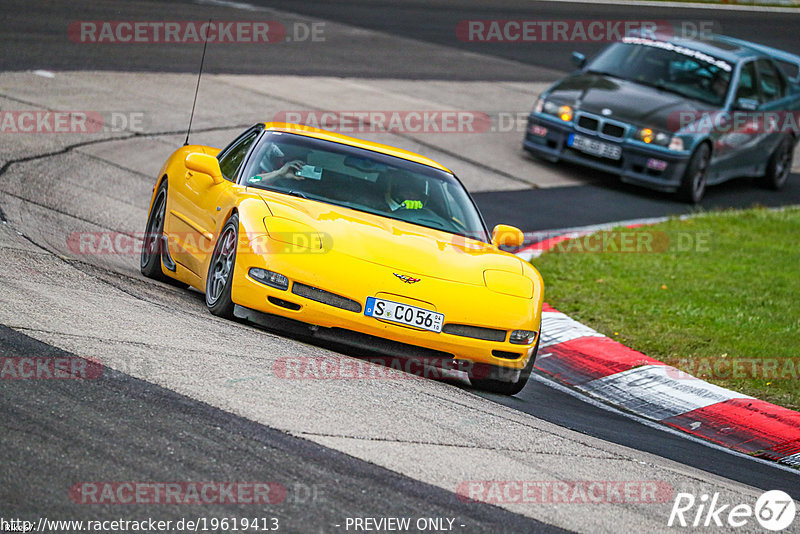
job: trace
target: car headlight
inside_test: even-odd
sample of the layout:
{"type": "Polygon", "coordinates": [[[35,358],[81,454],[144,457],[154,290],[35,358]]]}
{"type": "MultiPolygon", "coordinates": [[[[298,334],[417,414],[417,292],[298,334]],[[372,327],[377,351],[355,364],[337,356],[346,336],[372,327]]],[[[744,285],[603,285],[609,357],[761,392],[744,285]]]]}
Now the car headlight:
{"type": "Polygon", "coordinates": [[[274,288],[286,291],[290,285],[287,277],[279,273],[259,268],[251,268],[248,272],[249,276],[257,281],[274,288]]]}
{"type": "Polygon", "coordinates": [[[636,133],[636,139],[647,144],[652,144],[660,146],[668,147],[672,150],[682,150],[682,141],[676,138],[667,133],[655,130],[651,128],[639,128],[636,133]],[[680,148],[673,148],[673,146],[678,146],[679,144],[680,148]],[[679,140],[676,144],[675,139],[679,140]]]}
{"type": "Polygon", "coordinates": [[[546,99],[540,98],[536,103],[534,110],[536,112],[543,113],[555,116],[567,122],[572,121],[574,114],[573,108],[568,105],[560,105],[551,101],[547,101],[546,99]]]}
{"type": "Polygon", "coordinates": [[[536,337],[537,333],[536,331],[518,330],[514,330],[510,335],[509,342],[513,344],[518,344],[525,345],[533,343],[536,337]]]}

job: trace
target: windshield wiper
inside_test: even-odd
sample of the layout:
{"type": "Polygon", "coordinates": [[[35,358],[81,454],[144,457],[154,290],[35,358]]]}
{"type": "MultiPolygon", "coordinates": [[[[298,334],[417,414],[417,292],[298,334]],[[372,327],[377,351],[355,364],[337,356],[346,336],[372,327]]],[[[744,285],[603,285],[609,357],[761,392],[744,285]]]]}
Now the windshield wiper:
{"type": "Polygon", "coordinates": [[[662,91],[671,93],[680,96],[684,98],[694,98],[674,87],[668,86],[661,80],[653,82],[648,81],[644,80],[635,80],[636,83],[647,86],[655,88],[662,91]]]}
{"type": "Polygon", "coordinates": [[[636,80],[636,83],[656,88],[663,91],[676,92],[675,90],[670,88],[666,86],[662,80],[653,81],[643,80],[636,80]]]}
{"type": "Polygon", "coordinates": [[[626,80],[628,79],[618,74],[604,71],[591,69],[588,69],[586,72],[593,74],[607,76],[609,76],[620,79],[626,80]]]}
{"type": "Polygon", "coordinates": [[[294,190],[290,190],[286,192],[286,194],[306,199],[308,199],[308,198],[304,193],[297,191],[294,190]]]}
{"type": "Polygon", "coordinates": [[[670,86],[665,85],[663,81],[660,80],[656,82],[638,81],[635,82],[650,87],[654,87],[659,90],[693,100],[697,100],[704,103],[714,105],[719,105],[719,102],[713,102],[700,96],[685,92],[686,91],[681,91],[680,87],[670,86]]]}

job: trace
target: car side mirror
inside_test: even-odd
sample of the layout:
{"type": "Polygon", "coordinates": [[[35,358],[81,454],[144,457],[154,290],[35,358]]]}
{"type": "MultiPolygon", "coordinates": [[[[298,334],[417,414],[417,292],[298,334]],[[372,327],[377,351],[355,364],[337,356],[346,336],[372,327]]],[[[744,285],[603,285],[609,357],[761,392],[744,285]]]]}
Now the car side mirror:
{"type": "Polygon", "coordinates": [[[219,162],[216,158],[207,154],[199,153],[191,153],[186,156],[185,163],[186,168],[192,171],[208,175],[213,180],[214,184],[220,184],[223,180],[219,162]]]}
{"type": "Polygon", "coordinates": [[[494,227],[492,234],[492,244],[496,246],[521,246],[524,241],[524,236],[521,230],[515,227],[509,225],[499,224],[494,227]]]}
{"type": "Polygon", "coordinates": [[[572,62],[577,68],[582,69],[586,63],[586,59],[585,55],[578,52],[572,52],[571,58],[572,62]]]}
{"type": "Polygon", "coordinates": [[[738,98],[735,103],[734,107],[738,110],[747,111],[753,111],[757,110],[759,106],[759,102],[755,99],[745,98],[738,98]]]}

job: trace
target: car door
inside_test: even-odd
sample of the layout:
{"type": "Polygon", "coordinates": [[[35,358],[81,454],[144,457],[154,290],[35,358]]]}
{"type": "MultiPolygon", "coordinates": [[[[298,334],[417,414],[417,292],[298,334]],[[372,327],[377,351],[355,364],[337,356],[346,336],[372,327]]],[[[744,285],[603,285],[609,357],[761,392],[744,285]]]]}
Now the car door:
{"type": "MultiPolygon", "coordinates": [[[[758,79],[758,85],[763,103],[759,109],[762,113],[762,133],[760,137],[759,152],[759,162],[765,165],[771,155],[782,140],[786,133],[785,128],[786,113],[793,109],[795,97],[787,92],[787,82],[781,69],[768,58],[762,58],[757,61],[758,79]]],[[[759,175],[763,170],[763,165],[759,170],[759,175]]]]}
{"type": "Polygon", "coordinates": [[[725,120],[716,124],[712,137],[714,145],[714,161],[711,179],[752,174],[757,164],[761,138],[759,120],[759,109],[763,102],[758,85],[756,61],[750,60],[741,65],[735,85],[729,113],[725,113],[725,120]]]}
{"type": "Polygon", "coordinates": [[[176,236],[176,240],[184,253],[176,255],[176,260],[201,278],[205,276],[205,269],[214,246],[217,234],[235,201],[236,197],[245,187],[235,184],[238,170],[260,132],[260,128],[254,128],[244,133],[219,154],[218,158],[223,177],[222,182],[217,184],[207,175],[190,171],[185,173],[182,191],[184,195],[183,213],[175,214],[181,220],[183,231],[176,236]]]}

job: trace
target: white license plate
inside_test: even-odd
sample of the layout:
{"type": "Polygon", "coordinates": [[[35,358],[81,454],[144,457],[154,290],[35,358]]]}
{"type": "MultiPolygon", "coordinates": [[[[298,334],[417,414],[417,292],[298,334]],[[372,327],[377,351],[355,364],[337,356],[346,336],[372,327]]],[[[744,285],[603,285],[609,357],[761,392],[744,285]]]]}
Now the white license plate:
{"type": "Polygon", "coordinates": [[[606,143],[578,135],[572,134],[568,141],[568,145],[576,149],[592,155],[604,157],[616,160],[620,159],[621,155],[621,147],[608,143],[606,143]]]}
{"type": "Polygon", "coordinates": [[[439,333],[441,332],[444,320],[443,314],[417,307],[373,297],[368,297],[366,303],[364,315],[373,317],[439,333]]]}

